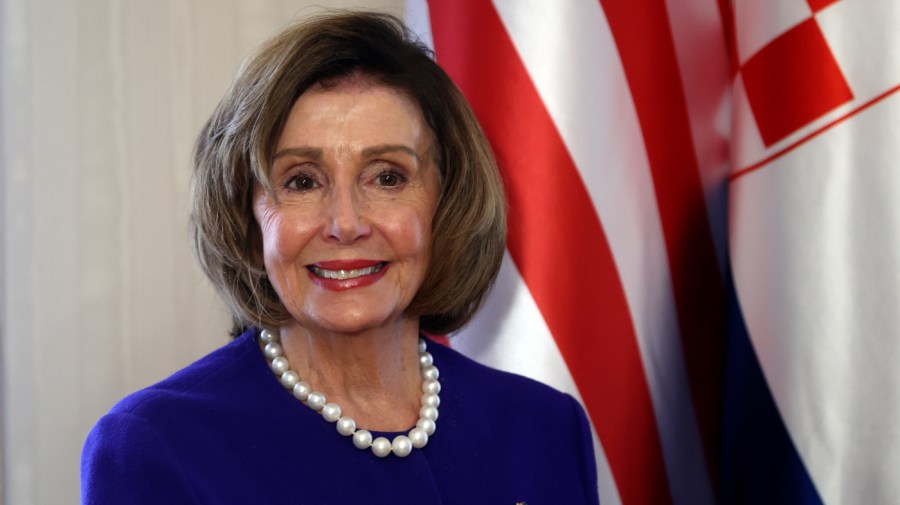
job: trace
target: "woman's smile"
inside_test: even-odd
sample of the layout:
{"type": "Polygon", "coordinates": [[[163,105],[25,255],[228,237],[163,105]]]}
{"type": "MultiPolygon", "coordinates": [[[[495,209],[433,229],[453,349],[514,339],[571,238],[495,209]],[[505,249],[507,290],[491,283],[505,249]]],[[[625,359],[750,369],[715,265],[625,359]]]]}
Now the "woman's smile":
{"type": "Polygon", "coordinates": [[[337,260],[320,262],[306,266],[314,283],[324,288],[337,291],[363,287],[373,284],[382,278],[386,272],[389,264],[383,261],[361,260],[337,260]]]}

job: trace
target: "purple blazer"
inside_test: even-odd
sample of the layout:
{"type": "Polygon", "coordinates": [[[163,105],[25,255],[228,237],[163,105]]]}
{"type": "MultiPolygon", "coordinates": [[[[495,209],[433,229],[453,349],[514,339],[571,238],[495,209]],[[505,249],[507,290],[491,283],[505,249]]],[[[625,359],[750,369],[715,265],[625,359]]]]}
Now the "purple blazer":
{"type": "Polygon", "coordinates": [[[442,345],[428,346],[441,373],[441,404],[437,430],[426,447],[402,458],[391,455],[383,459],[355,448],[350,440],[284,389],[271,371],[256,342],[257,330],[249,330],[233,341],[159,383],[126,397],[96,424],[88,436],[81,459],[83,504],[427,504],[490,505],[598,504],[597,483],[591,431],[583,409],[576,400],[536,381],[485,367],[442,345]]]}

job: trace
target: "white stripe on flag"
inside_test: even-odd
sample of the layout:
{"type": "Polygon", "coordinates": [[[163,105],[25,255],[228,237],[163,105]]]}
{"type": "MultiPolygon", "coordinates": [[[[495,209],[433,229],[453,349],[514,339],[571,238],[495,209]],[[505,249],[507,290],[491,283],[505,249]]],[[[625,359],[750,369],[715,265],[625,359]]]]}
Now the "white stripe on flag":
{"type": "Polygon", "coordinates": [[[600,217],[619,271],[635,328],[658,425],[674,504],[712,504],[713,497],[704,460],[704,453],[694,414],[684,363],[665,246],[654,190],[639,124],[616,46],[600,4],[595,0],[582,0],[553,5],[535,0],[499,0],[494,2],[506,28],[577,167],[600,217]]]}

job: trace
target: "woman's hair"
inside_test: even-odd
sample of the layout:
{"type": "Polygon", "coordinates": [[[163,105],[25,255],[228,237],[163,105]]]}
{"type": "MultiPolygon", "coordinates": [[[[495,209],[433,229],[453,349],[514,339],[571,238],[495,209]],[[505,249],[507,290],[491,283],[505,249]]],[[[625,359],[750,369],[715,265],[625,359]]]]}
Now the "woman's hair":
{"type": "Polygon", "coordinates": [[[190,224],[195,252],[203,269],[229,307],[233,317],[235,334],[249,326],[276,328],[293,320],[266,277],[263,261],[261,233],[251,208],[256,183],[271,191],[269,174],[273,153],[289,111],[297,98],[312,86],[339,82],[343,78],[361,74],[373,83],[395,89],[418,105],[433,135],[435,156],[440,172],[440,195],[432,224],[431,262],[424,280],[405,315],[419,318],[421,331],[440,335],[459,329],[472,318],[496,276],[505,247],[506,232],[505,203],[500,178],[489,146],[466,100],[425,48],[396,17],[380,13],[340,12],[320,16],[287,27],[249,57],[196,140],[190,224]]]}

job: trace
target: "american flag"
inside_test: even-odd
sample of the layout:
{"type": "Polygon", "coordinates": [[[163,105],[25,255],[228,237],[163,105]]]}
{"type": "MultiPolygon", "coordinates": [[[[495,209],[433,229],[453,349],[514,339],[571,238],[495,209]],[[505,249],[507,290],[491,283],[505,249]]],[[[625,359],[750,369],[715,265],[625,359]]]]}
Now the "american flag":
{"type": "Polygon", "coordinates": [[[506,187],[509,209],[509,249],[492,295],[475,321],[451,340],[451,345],[484,362],[542,380],[581,398],[595,430],[601,503],[611,504],[900,504],[900,228],[900,62],[900,4],[894,0],[407,0],[407,20],[468,98],[494,148],[506,187]]]}

